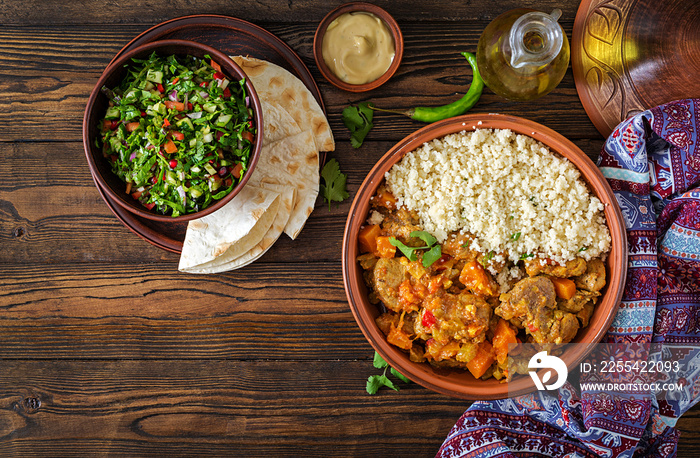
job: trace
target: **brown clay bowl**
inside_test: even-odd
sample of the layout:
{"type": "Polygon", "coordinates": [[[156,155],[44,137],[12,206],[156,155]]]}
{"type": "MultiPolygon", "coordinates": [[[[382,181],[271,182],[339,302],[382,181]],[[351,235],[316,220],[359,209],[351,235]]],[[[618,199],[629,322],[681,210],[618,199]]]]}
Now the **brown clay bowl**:
{"type": "Polygon", "coordinates": [[[374,195],[386,172],[406,154],[426,142],[452,133],[479,128],[506,129],[532,137],[546,145],[553,151],[570,160],[581,172],[589,187],[605,206],[604,212],[612,238],[612,247],[607,259],[607,284],[587,328],[581,329],[571,345],[567,345],[561,357],[571,370],[592,350],[593,344],[600,342],[612,322],[622,296],[627,266],[627,244],[624,220],[611,188],[597,167],[577,146],[556,132],[537,123],[519,117],[496,114],[469,114],[428,125],[402,140],[389,150],[375,165],[359,188],[350,210],[345,229],[342,250],[342,268],[346,293],[352,313],[363,333],[373,347],[389,364],[411,380],[427,388],[450,396],[473,400],[499,399],[528,393],[537,389],[529,376],[516,376],[510,383],[502,383],[494,379],[485,380],[476,379],[467,371],[452,369],[437,369],[426,363],[415,363],[409,360],[408,355],[388,342],[374,320],[380,313],[379,309],[368,300],[368,290],[363,280],[361,268],[355,258],[359,255],[358,238],[360,227],[365,223],[370,206],[370,197],[374,195]]]}
{"type": "Polygon", "coordinates": [[[342,5],[328,13],[320,23],[316,31],[314,38],[313,52],[316,63],[322,75],[333,85],[343,90],[351,92],[364,92],[377,88],[389,80],[394,74],[398,68],[402,59],[403,51],[403,38],[402,33],[397,23],[391,15],[381,8],[373,4],[361,2],[354,2],[342,5]],[[385,73],[376,80],[363,84],[348,84],[336,76],[326,64],[323,58],[322,49],[323,40],[328,26],[343,13],[361,12],[370,13],[380,18],[388,28],[393,38],[395,50],[395,55],[391,64],[385,73]]]}
{"type": "Polygon", "coordinates": [[[94,87],[88,100],[83,119],[83,144],[87,160],[95,182],[116,204],[135,215],[153,221],[169,223],[183,222],[202,217],[215,211],[227,204],[244,187],[256,164],[262,147],[263,129],[262,111],[260,101],[250,80],[246,78],[245,85],[254,114],[254,121],[258,131],[248,165],[248,170],[240,182],[228,195],[197,212],[175,217],[164,215],[148,209],[126,193],[125,184],[112,172],[109,164],[95,144],[95,140],[100,133],[99,122],[104,117],[108,104],[108,98],[100,91],[103,86],[110,88],[117,86],[125,76],[132,58],[146,58],[154,51],[161,55],[189,55],[201,58],[208,55],[221,66],[221,71],[232,81],[239,81],[246,76],[238,65],[221,52],[209,46],[187,40],[163,40],[142,45],[122,54],[106,68],[94,87]]]}

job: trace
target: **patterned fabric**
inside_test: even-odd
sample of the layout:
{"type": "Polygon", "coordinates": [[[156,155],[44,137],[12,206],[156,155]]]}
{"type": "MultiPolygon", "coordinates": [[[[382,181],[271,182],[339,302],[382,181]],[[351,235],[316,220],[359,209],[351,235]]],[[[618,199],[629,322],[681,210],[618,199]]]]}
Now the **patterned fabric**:
{"type": "Polygon", "coordinates": [[[607,140],[597,163],[614,192],[626,222],[629,263],[625,289],[619,311],[603,342],[630,347],[636,345],[663,349],[665,360],[679,361],[686,370],[680,379],[689,388],[658,399],[647,392],[578,391],[569,382],[558,392],[538,392],[511,399],[475,402],[455,424],[438,452],[436,457],[564,457],[568,458],[609,457],[674,457],[680,434],[674,427],[676,420],[700,398],[700,218],[700,190],[691,188],[700,184],[700,99],[689,99],[669,103],[644,112],[621,123],[607,140]]]}

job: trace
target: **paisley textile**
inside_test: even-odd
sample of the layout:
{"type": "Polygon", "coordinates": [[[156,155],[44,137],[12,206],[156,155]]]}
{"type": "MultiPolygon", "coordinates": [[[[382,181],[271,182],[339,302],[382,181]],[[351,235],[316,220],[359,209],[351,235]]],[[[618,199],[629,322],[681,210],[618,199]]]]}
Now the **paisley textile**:
{"type": "Polygon", "coordinates": [[[569,382],[557,392],[540,391],[512,399],[475,402],[454,425],[437,454],[440,458],[463,457],[564,457],[568,458],[609,457],[674,457],[680,434],[674,427],[676,420],[700,399],[700,202],[700,168],[700,99],[688,99],[669,103],[644,112],[622,122],[607,139],[597,164],[614,192],[626,222],[629,263],[625,289],[619,310],[603,342],[628,346],[639,345],[660,349],[662,360],[679,361],[684,370],[680,376],[685,390],[654,396],[647,392],[579,391],[569,382]]]}

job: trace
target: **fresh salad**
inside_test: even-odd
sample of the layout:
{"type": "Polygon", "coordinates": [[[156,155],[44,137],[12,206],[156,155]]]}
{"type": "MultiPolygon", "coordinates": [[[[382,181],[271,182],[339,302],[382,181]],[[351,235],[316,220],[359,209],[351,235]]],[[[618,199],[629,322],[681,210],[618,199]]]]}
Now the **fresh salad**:
{"type": "Polygon", "coordinates": [[[147,59],[134,59],[127,76],[117,88],[101,88],[111,101],[100,126],[101,134],[95,142],[110,162],[112,169],[125,183],[126,191],[150,210],[155,208],[157,212],[174,217],[199,211],[230,193],[247,170],[257,131],[243,81],[230,81],[221,71],[221,67],[207,55],[204,60],[195,57],[161,56],[154,53],[147,59]]]}

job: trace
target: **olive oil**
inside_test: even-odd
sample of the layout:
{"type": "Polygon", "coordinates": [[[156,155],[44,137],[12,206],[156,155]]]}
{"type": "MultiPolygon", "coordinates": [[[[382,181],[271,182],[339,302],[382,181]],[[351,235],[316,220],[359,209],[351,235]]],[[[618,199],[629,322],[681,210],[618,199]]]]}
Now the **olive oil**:
{"type": "Polygon", "coordinates": [[[523,101],[536,99],[548,93],[561,82],[569,63],[570,51],[568,39],[557,21],[561,14],[561,10],[556,10],[550,15],[524,8],[520,8],[503,13],[491,22],[482,33],[477,47],[477,64],[486,85],[495,93],[510,100],[523,101]]]}

